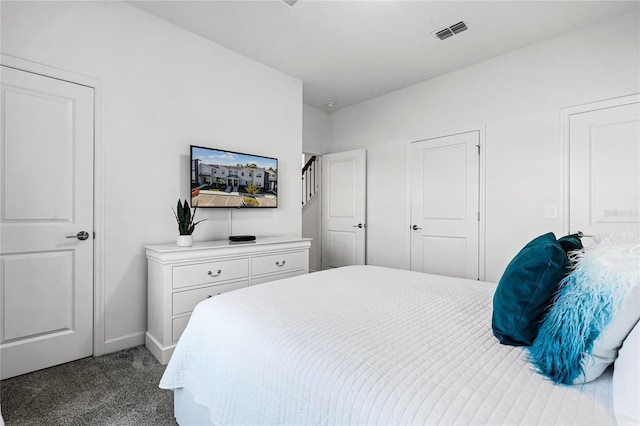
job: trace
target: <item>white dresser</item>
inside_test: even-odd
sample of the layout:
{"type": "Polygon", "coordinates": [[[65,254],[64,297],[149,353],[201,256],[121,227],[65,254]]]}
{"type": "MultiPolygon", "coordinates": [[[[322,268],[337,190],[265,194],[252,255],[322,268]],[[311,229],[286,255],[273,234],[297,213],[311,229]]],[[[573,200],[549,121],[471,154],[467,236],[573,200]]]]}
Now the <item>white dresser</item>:
{"type": "Polygon", "coordinates": [[[162,364],[167,364],[179,338],[186,326],[192,311],[196,304],[205,299],[225,292],[278,279],[309,273],[309,250],[312,239],[297,237],[272,237],[270,238],[258,238],[255,242],[241,243],[233,243],[226,241],[196,242],[190,247],[179,247],[174,244],[145,246],[148,263],[148,327],[145,340],[146,346],[162,364]]]}

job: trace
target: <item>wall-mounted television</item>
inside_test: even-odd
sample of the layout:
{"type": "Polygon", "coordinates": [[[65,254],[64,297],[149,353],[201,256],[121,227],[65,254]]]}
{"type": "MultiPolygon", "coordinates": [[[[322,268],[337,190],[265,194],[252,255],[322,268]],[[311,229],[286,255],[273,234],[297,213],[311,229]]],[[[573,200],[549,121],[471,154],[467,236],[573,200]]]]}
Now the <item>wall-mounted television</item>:
{"type": "Polygon", "coordinates": [[[191,206],[201,208],[277,208],[278,172],[278,160],[274,158],[219,149],[191,145],[190,149],[191,171],[191,206]]]}

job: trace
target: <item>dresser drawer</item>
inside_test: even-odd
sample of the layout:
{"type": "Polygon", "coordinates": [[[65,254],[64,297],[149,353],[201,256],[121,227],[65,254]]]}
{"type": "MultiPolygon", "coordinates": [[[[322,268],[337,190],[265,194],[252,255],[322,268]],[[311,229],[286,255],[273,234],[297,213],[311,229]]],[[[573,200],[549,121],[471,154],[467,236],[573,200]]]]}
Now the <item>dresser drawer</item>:
{"type": "Polygon", "coordinates": [[[243,259],[229,260],[181,266],[175,266],[173,269],[173,289],[196,285],[211,283],[216,283],[233,279],[248,277],[249,273],[248,263],[248,259],[243,259]]]}
{"type": "Polygon", "coordinates": [[[177,341],[180,337],[187,325],[189,320],[190,316],[183,316],[185,317],[176,318],[172,320],[172,341],[177,341]]]}
{"type": "Polygon", "coordinates": [[[210,286],[202,288],[177,292],[173,293],[172,314],[174,315],[191,312],[197,303],[210,297],[226,292],[249,286],[247,280],[233,283],[220,285],[210,286]]]}
{"type": "Polygon", "coordinates": [[[252,279],[251,285],[256,285],[261,284],[272,281],[301,275],[307,272],[303,270],[298,270],[296,271],[292,271],[279,274],[263,276],[259,278],[252,279]]]}
{"type": "Polygon", "coordinates": [[[283,272],[306,268],[308,252],[304,251],[298,252],[291,252],[273,255],[253,257],[252,260],[252,275],[256,275],[283,272]]]}

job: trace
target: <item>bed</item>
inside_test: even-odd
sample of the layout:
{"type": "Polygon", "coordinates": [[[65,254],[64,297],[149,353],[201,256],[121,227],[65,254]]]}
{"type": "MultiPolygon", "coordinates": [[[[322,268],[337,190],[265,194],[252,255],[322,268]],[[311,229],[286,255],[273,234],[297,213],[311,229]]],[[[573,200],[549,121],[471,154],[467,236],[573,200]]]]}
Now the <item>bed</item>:
{"type": "Polygon", "coordinates": [[[497,284],[374,266],[350,266],[267,283],[222,294],[198,304],[161,380],[160,387],[174,390],[176,420],[182,426],[199,424],[344,425],[490,424],[616,424],[613,401],[613,368],[594,381],[583,385],[559,386],[546,379],[532,367],[525,348],[499,344],[491,329],[492,300],[497,284]]]}

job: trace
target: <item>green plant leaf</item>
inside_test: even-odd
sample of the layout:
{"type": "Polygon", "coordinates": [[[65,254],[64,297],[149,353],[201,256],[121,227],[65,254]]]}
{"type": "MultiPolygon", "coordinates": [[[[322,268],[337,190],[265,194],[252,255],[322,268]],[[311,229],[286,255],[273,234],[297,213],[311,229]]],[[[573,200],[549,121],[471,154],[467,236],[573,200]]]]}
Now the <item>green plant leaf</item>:
{"type": "Polygon", "coordinates": [[[191,216],[191,210],[189,205],[186,199],[185,198],[183,206],[184,214],[184,223],[187,227],[188,228],[192,221],[191,216]]]}
{"type": "Polygon", "coordinates": [[[177,205],[178,222],[179,224],[183,224],[185,219],[184,214],[184,210],[182,205],[181,200],[178,200],[177,205]]]}

